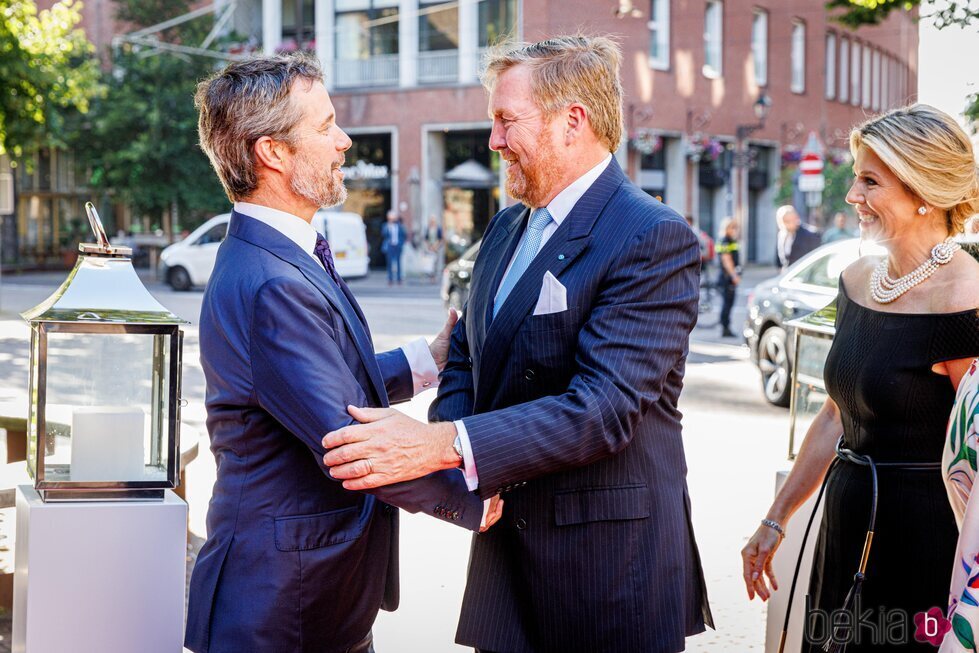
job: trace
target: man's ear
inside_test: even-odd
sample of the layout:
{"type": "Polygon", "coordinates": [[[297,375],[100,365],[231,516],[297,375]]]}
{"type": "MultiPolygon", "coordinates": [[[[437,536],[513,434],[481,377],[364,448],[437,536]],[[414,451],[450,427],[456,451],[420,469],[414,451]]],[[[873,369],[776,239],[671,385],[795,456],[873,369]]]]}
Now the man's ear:
{"type": "Polygon", "coordinates": [[[256,141],[253,147],[254,154],[258,163],[267,168],[280,172],[285,172],[286,160],[283,156],[287,154],[287,149],[284,144],[267,136],[263,136],[256,141]]]}
{"type": "Polygon", "coordinates": [[[565,140],[567,146],[575,140],[581,137],[588,124],[588,117],[587,112],[584,106],[575,102],[569,106],[566,113],[567,126],[565,140]]]}

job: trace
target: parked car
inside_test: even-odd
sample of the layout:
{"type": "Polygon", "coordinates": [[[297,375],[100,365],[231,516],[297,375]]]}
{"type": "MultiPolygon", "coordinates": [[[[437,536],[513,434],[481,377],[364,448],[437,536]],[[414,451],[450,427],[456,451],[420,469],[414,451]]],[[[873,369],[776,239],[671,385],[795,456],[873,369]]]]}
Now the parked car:
{"type": "Polygon", "coordinates": [[[855,238],[833,242],[818,248],[799,260],[780,275],[760,283],[748,294],[748,315],[744,329],[744,336],[751,353],[751,360],[760,370],[764,396],[769,403],[784,407],[789,406],[791,389],[791,363],[794,354],[792,342],[784,323],[819,309],[834,299],[837,294],[840,274],[849,265],[863,255],[885,253],[879,245],[855,238]]]}
{"type": "MultiPolygon", "coordinates": [[[[219,246],[226,236],[231,213],[226,213],[211,218],[191,233],[183,240],[164,249],[160,256],[159,275],[175,290],[182,291],[206,284],[213,270],[219,246]]],[[[369,259],[365,225],[361,216],[356,213],[320,210],[313,217],[312,226],[329,240],[338,274],[345,280],[367,276],[369,259]]]]}
{"type": "Polygon", "coordinates": [[[447,307],[451,307],[461,311],[468,299],[473,267],[482,241],[478,241],[457,259],[444,268],[441,289],[441,296],[447,307]]]}

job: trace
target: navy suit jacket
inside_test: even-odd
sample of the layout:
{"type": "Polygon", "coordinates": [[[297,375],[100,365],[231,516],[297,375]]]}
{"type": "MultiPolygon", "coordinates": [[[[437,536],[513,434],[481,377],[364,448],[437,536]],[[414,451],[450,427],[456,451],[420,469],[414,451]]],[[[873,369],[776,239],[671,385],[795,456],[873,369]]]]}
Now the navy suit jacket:
{"type": "Polygon", "coordinates": [[[476,260],[468,305],[453,334],[450,356],[429,418],[439,420],[465,419],[483,497],[503,492],[505,507],[502,521],[474,541],[457,642],[482,649],[508,653],[674,652],[684,649],[684,637],[703,631],[710,618],[700,561],[692,530],[677,398],[681,389],[689,335],[697,316],[700,258],[698,238],[680,216],[630,183],[614,159],[540,251],[493,319],[493,299],[526,225],[528,211],[521,204],[504,210],[491,220],[476,260]],[[567,288],[567,311],[552,314],[532,315],[547,270],[567,288]]]}
{"type": "Polygon", "coordinates": [[[322,435],[352,422],[346,405],[388,406],[388,401],[410,399],[413,388],[408,362],[400,350],[375,356],[366,322],[347,286],[333,282],[306,252],[275,229],[235,212],[204,296],[200,324],[201,359],[206,379],[207,426],[218,469],[207,518],[208,538],[199,555],[190,584],[186,646],[195,652],[342,652],[367,636],[379,608],[394,609],[397,604],[397,511],[388,504],[429,514],[478,531],[483,502],[467,490],[461,473],[456,469],[364,494],[343,490],[322,465],[322,435]]]}
{"type": "MultiPolygon", "coordinates": [[[[822,244],[820,235],[811,227],[802,223],[796,232],[787,259],[786,267],[794,263],[818,247],[822,244]]],[[[784,269],[781,262],[781,254],[777,250],[776,255],[776,267],[780,269],[784,269]]]]}

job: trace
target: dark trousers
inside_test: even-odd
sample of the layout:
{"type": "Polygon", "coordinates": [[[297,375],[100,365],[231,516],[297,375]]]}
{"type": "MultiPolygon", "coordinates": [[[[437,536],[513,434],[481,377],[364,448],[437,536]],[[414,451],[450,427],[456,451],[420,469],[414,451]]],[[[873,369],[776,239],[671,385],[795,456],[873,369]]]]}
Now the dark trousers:
{"type": "Polygon", "coordinates": [[[730,331],[730,318],[735,299],[737,286],[728,279],[721,279],[720,288],[722,295],[722,305],[720,315],[720,324],[725,331],[730,331]]]}
{"type": "Polygon", "coordinates": [[[387,272],[389,282],[402,282],[401,258],[402,250],[399,246],[398,248],[391,248],[386,252],[387,272]]]}

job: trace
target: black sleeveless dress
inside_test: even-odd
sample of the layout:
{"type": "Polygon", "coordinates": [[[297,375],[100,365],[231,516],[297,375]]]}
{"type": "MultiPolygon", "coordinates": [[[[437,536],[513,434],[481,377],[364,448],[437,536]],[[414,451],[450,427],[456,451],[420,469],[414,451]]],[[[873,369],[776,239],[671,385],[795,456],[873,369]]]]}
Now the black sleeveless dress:
{"type": "MultiPolygon", "coordinates": [[[[897,314],[873,310],[849,300],[841,278],[837,302],[836,334],[825,364],[824,377],[829,394],[841,411],[846,446],[858,453],[872,456],[878,462],[940,462],[955,392],[948,378],[930,370],[935,363],[979,356],[979,310],[940,314],[897,314]]],[[[914,471],[878,469],[879,495],[876,529],[861,595],[860,612],[867,618],[857,621],[860,640],[847,644],[847,653],[866,651],[936,651],[932,644],[915,642],[914,615],[936,606],[945,614],[958,532],[940,470],[914,471]],[[905,620],[902,645],[898,620],[905,620]]],[[[817,540],[809,589],[811,610],[807,634],[822,644],[826,623],[822,616],[842,607],[860,561],[871,507],[872,485],[870,468],[850,463],[833,464],[823,499],[825,510],[817,540]]],[[[817,653],[824,649],[810,641],[803,645],[803,651],[817,653]]]]}

